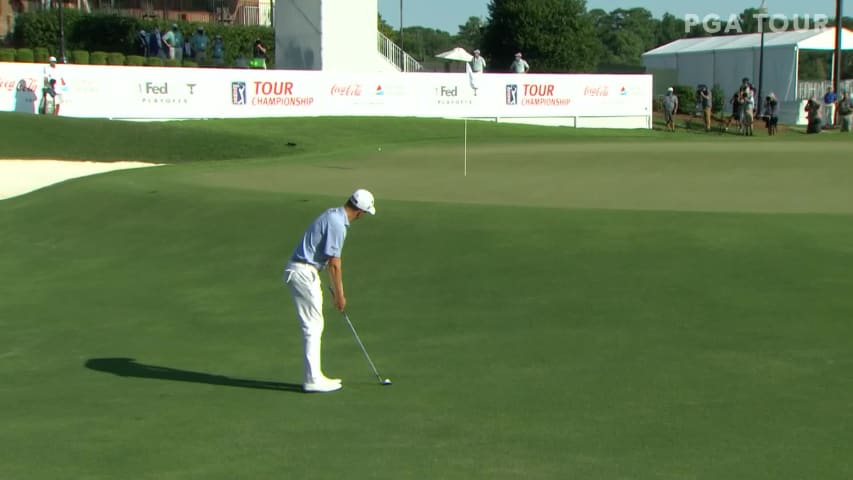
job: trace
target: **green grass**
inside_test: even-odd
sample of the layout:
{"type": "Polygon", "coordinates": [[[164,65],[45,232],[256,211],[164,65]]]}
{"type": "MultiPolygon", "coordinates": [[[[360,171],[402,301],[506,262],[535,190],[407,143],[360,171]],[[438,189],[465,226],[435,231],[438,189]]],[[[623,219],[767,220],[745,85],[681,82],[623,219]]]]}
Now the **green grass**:
{"type": "Polygon", "coordinates": [[[690,133],[582,131],[469,122],[468,177],[463,176],[461,122],[434,120],[321,119],[218,121],[151,124],[37,118],[59,135],[61,148],[31,136],[30,116],[0,115],[3,157],[162,161],[174,165],[78,179],[0,203],[0,423],[0,479],[231,479],[236,478],[481,479],[845,479],[853,476],[851,424],[853,277],[850,273],[853,170],[845,137],[834,134],[743,138],[690,133]],[[373,189],[378,213],[351,226],[343,259],[350,315],[379,368],[395,385],[379,387],[339,315],[328,307],[324,340],[324,369],[344,379],[345,390],[329,395],[299,394],[301,339],[289,296],[279,281],[283,265],[308,221],[359,185],[373,189]],[[92,143],[88,131],[100,131],[111,139],[92,143]]]}

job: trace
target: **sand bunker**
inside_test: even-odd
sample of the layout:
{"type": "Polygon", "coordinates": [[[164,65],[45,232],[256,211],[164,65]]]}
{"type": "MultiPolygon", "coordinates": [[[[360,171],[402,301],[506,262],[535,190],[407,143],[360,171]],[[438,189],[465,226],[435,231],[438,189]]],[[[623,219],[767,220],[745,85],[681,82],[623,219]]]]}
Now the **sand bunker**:
{"type": "Polygon", "coordinates": [[[56,183],[71,179],[117,170],[155,166],[160,164],[138,162],[92,162],[48,160],[20,160],[12,159],[6,160],[0,159],[0,200],[25,194],[56,183]]]}

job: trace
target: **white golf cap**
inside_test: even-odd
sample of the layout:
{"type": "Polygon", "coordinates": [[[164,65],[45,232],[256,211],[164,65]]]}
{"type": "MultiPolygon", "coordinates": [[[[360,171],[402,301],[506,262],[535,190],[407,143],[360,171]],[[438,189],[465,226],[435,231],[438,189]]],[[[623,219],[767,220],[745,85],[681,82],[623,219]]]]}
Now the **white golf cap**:
{"type": "Polygon", "coordinates": [[[372,215],[376,212],[374,204],[374,197],[372,193],[364,189],[358,189],[350,196],[350,201],[355,207],[372,215]]]}
{"type": "Polygon", "coordinates": [[[50,56],[48,60],[50,62],[57,62],[57,58],[54,56],[50,56]]]}
{"type": "Polygon", "coordinates": [[[669,87],[667,90],[668,92],[672,92],[674,91],[673,87],[669,87]]]}

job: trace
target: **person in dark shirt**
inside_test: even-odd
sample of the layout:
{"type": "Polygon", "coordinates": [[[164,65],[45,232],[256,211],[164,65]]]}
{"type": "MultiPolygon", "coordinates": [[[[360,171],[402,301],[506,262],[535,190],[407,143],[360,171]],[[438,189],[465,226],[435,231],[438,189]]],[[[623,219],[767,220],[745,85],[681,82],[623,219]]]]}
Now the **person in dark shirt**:
{"type": "Polygon", "coordinates": [[[770,93],[765,99],[764,108],[764,114],[766,126],[768,130],[768,134],[772,136],[777,133],[779,103],[774,93],[770,93]]]}

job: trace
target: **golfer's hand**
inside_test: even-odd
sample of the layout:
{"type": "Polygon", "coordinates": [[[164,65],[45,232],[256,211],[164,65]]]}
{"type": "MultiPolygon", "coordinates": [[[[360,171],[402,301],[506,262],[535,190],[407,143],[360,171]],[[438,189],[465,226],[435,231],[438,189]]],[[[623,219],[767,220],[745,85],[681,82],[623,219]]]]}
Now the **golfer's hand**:
{"type": "Polygon", "coordinates": [[[340,312],[344,312],[345,311],[346,303],[346,298],[341,294],[336,293],[334,298],[335,306],[340,312]]]}

